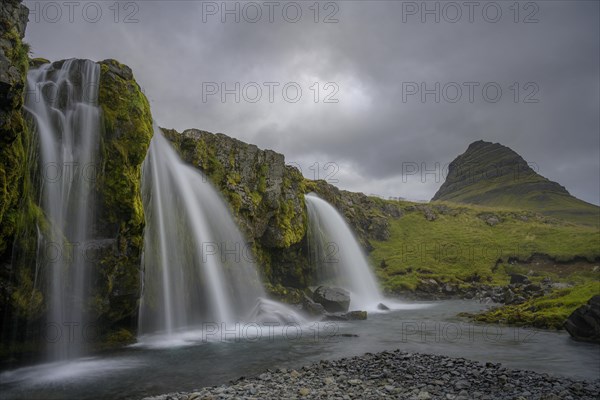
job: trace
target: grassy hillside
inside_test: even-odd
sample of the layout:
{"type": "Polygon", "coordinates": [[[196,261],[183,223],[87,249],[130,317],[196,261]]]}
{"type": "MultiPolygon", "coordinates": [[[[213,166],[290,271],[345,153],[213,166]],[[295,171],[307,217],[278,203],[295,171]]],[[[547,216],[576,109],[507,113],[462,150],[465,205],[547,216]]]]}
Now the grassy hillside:
{"type": "Polygon", "coordinates": [[[551,181],[534,171],[526,161],[511,149],[496,143],[478,141],[471,144],[466,152],[457,157],[450,165],[447,179],[432,199],[456,203],[473,204],[522,210],[532,210],[543,214],[577,223],[598,227],[600,223],[600,208],[571,196],[567,190],[556,182],[551,181]]]}
{"type": "MultiPolygon", "coordinates": [[[[564,282],[574,286],[533,301],[524,305],[512,306],[501,315],[491,315],[485,320],[515,323],[519,321],[528,324],[539,318],[549,321],[562,321],[578,306],[583,304],[595,293],[600,293],[600,271],[593,266],[600,264],[600,231],[595,227],[577,224],[545,216],[534,212],[438,202],[427,204],[417,204],[406,202],[396,202],[404,214],[399,218],[389,220],[390,239],[385,241],[371,241],[374,250],[369,254],[384,289],[391,294],[415,290],[421,280],[434,278],[438,282],[455,284],[464,289],[473,284],[507,285],[510,280],[509,273],[527,273],[533,283],[547,277],[556,282],[564,282]],[[548,255],[544,258],[551,261],[524,263],[536,255],[548,255]],[[523,314],[524,309],[529,309],[529,314],[523,314]]],[[[553,322],[547,326],[558,326],[553,322]]]]}

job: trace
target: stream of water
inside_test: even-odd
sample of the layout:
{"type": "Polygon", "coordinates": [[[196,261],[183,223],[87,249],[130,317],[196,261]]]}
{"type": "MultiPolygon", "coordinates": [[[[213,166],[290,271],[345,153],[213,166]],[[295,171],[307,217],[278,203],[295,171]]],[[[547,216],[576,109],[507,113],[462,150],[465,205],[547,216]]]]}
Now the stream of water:
{"type": "Polygon", "coordinates": [[[367,321],[307,323],[303,325],[288,324],[258,339],[255,330],[245,330],[242,323],[236,335],[234,325],[227,326],[227,332],[209,331],[188,336],[188,340],[163,348],[135,345],[113,353],[66,362],[41,365],[0,373],[0,391],[5,399],[62,399],[66,398],[89,399],[138,399],[145,396],[177,391],[189,391],[203,386],[221,384],[242,376],[251,376],[269,368],[296,368],[323,359],[332,359],[386,350],[400,349],[404,351],[440,354],[477,360],[483,362],[500,362],[509,367],[583,379],[596,379],[600,368],[597,345],[575,342],[564,332],[555,332],[470,323],[454,316],[461,311],[473,312],[484,308],[479,302],[456,300],[415,304],[395,305],[389,301],[397,309],[391,312],[371,313],[367,321]],[[347,338],[341,334],[359,335],[347,338]]]}

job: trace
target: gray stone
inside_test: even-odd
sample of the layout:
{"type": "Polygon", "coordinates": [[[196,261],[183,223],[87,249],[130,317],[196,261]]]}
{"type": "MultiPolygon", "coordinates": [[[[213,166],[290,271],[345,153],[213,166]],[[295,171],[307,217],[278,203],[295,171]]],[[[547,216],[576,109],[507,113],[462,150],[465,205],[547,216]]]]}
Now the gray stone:
{"type": "Polygon", "coordinates": [[[320,286],[314,291],[313,300],[317,303],[321,304],[327,312],[347,312],[350,304],[350,298],[349,293],[344,289],[324,286],[320,286]]]}

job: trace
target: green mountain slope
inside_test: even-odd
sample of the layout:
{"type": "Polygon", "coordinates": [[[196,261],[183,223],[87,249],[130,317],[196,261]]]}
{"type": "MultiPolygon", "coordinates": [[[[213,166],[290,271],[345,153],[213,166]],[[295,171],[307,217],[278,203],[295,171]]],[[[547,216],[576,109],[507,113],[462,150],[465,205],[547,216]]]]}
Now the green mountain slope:
{"type": "Polygon", "coordinates": [[[447,178],[431,201],[441,200],[450,202],[535,211],[550,216],[581,224],[596,226],[600,226],[600,207],[588,203],[574,197],[562,186],[540,175],[532,169],[524,159],[511,149],[500,144],[482,141],[476,141],[469,146],[466,152],[459,156],[450,164],[447,178]]]}

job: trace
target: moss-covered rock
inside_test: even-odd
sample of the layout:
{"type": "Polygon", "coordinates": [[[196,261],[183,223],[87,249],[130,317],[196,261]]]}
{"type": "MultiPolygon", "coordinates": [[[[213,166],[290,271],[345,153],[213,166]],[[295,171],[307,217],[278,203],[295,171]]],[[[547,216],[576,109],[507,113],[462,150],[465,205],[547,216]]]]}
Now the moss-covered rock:
{"type": "Polygon", "coordinates": [[[230,205],[239,225],[246,236],[251,242],[264,276],[270,281],[294,287],[300,287],[306,284],[307,262],[301,251],[301,245],[306,233],[307,219],[304,202],[305,182],[301,174],[296,168],[285,165],[284,156],[271,150],[261,150],[257,146],[245,143],[222,134],[213,134],[208,132],[192,129],[180,133],[165,129],[165,134],[186,161],[203,171],[230,205]]]}
{"type": "Polygon", "coordinates": [[[104,128],[100,144],[101,172],[97,178],[97,191],[100,207],[98,218],[98,237],[108,239],[102,242],[105,249],[100,249],[99,266],[95,288],[94,308],[99,317],[107,321],[108,326],[119,323],[134,323],[137,310],[140,280],[139,270],[143,238],[144,217],[141,196],[141,167],[153,134],[153,123],[149,103],[135,80],[131,69],[115,60],[106,60],[99,63],[101,67],[98,103],[102,110],[104,128]]]}
{"type": "MultiPolygon", "coordinates": [[[[27,316],[41,313],[42,307],[41,294],[35,290],[32,269],[15,270],[11,264],[15,239],[18,235],[28,236],[23,231],[40,214],[29,196],[28,159],[31,145],[27,127],[23,114],[23,108],[28,67],[28,46],[22,41],[28,16],[28,10],[18,0],[7,0],[0,8],[0,330],[2,334],[0,341],[6,343],[8,329],[3,324],[14,320],[13,332],[22,333],[27,316]]],[[[28,245],[35,245],[30,241],[24,241],[28,245]]]]}
{"type": "Polygon", "coordinates": [[[28,47],[22,40],[25,32],[28,10],[16,0],[7,0],[0,9],[0,263],[6,263],[10,258],[10,249],[17,227],[19,209],[18,205],[23,196],[23,181],[27,171],[26,166],[27,147],[26,126],[22,111],[28,66],[28,47]]]}

